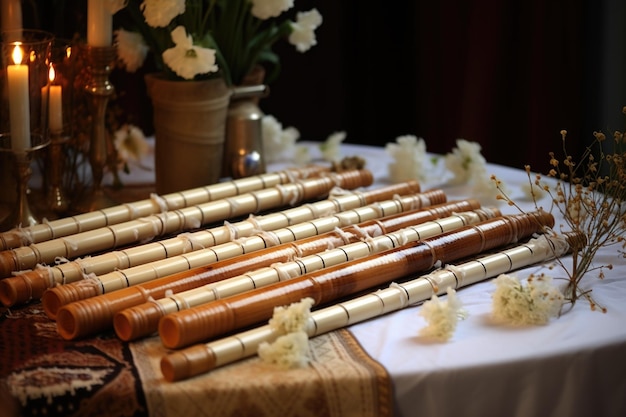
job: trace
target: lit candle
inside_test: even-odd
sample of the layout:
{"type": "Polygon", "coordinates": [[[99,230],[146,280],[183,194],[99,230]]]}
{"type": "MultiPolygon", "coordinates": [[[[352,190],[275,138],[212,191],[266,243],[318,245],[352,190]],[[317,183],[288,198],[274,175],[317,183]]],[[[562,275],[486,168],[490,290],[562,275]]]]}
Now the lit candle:
{"type": "Polygon", "coordinates": [[[87,38],[87,42],[90,46],[101,47],[111,46],[112,41],[112,14],[110,8],[109,1],[103,0],[88,0],[87,38]]]}
{"type": "Polygon", "coordinates": [[[63,127],[62,98],[62,87],[59,85],[53,85],[52,83],[55,79],[55,70],[51,65],[49,72],[50,85],[49,92],[48,120],[49,128],[52,133],[60,133],[63,127]]]}
{"type": "Polygon", "coordinates": [[[31,143],[30,138],[30,119],[29,96],[29,70],[27,65],[21,65],[23,54],[22,49],[16,44],[13,53],[13,57],[14,65],[8,65],[7,70],[10,120],[11,142],[13,151],[22,151],[30,147],[31,143]]]}

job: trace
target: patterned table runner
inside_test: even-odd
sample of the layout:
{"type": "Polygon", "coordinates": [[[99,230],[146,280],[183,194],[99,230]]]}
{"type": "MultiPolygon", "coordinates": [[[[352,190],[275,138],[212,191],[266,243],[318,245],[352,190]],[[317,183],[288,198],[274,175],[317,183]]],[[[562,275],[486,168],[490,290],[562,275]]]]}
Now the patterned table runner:
{"type": "Polygon", "coordinates": [[[165,351],[157,337],[130,344],[121,342],[112,332],[79,341],[64,341],[56,332],[56,324],[48,319],[39,302],[3,313],[0,322],[0,388],[15,399],[23,415],[162,416],[278,416],[282,417],[333,416],[385,417],[393,415],[393,394],[389,376],[383,367],[367,355],[347,330],[340,330],[311,339],[312,363],[308,368],[285,371],[264,363],[255,357],[244,360],[185,381],[170,383],[163,381],[158,363],[165,351]]]}

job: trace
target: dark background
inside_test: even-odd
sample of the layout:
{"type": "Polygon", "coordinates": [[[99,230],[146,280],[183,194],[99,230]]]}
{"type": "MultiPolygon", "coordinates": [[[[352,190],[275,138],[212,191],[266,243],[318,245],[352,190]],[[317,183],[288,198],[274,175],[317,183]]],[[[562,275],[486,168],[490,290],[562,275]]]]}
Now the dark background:
{"type": "MultiPolygon", "coordinates": [[[[275,116],[285,127],[294,126],[300,131],[302,140],[324,141],[332,132],[347,131],[346,142],[383,146],[401,135],[411,134],[425,139],[428,152],[448,153],[459,138],[481,143],[483,155],[490,161],[516,167],[531,164],[535,171],[547,170],[548,151],[561,151],[561,129],[568,130],[567,148],[570,154],[579,155],[596,129],[608,133],[625,128],[626,118],[620,111],[626,103],[626,3],[622,0],[548,0],[502,1],[498,0],[380,1],[295,0],[294,12],[317,8],[325,19],[317,32],[318,44],[302,55],[286,42],[279,42],[275,50],[281,55],[282,73],[270,86],[271,95],[260,102],[264,112],[275,116]]],[[[36,5],[33,24],[66,37],[84,30],[86,0],[31,0],[24,3],[25,20],[30,6],[36,5]]],[[[140,74],[114,74],[112,78],[117,90],[128,90],[130,96],[141,95],[142,78],[140,74]]],[[[124,104],[137,114],[138,121],[150,135],[150,103],[127,95],[124,104]]]]}

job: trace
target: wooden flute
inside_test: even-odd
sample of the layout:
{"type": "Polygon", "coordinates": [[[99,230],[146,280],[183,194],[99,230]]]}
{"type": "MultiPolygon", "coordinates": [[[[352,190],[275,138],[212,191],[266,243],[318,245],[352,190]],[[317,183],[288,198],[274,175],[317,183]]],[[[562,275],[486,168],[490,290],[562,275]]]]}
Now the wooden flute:
{"type": "Polygon", "coordinates": [[[379,234],[374,237],[362,238],[356,241],[288,261],[248,271],[241,275],[234,275],[223,280],[147,302],[121,311],[114,316],[114,328],[119,338],[128,341],[157,332],[160,319],[168,314],[206,304],[218,299],[222,299],[301,276],[308,273],[379,253],[392,247],[430,237],[500,215],[498,210],[490,209],[476,209],[418,223],[383,234],[379,234]]]}
{"type": "MultiPolygon", "coordinates": [[[[567,233],[563,235],[555,235],[545,234],[522,243],[491,254],[483,255],[469,261],[455,264],[453,268],[446,267],[404,282],[395,283],[386,288],[322,308],[312,312],[306,329],[308,336],[312,337],[387,314],[430,299],[433,294],[444,294],[448,286],[457,289],[512,271],[540,263],[565,254],[573,247],[569,242],[583,238],[580,234],[567,233]]],[[[271,343],[282,334],[267,324],[261,326],[207,343],[198,344],[164,355],[160,363],[163,376],[168,381],[173,382],[190,378],[210,371],[256,354],[261,343],[271,343]]]]}
{"type": "MultiPolygon", "coordinates": [[[[453,212],[470,210],[478,208],[479,202],[473,200],[468,201],[443,203],[428,207],[379,218],[374,217],[376,212],[365,207],[354,209],[357,216],[342,216],[343,212],[336,214],[337,223],[344,224],[342,217],[350,221],[350,225],[334,231],[318,234],[311,237],[291,241],[212,263],[205,266],[159,278],[108,293],[60,306],[57,310],[57,330],[65,339],[73,339],[102,331],[112,327],[114,315],[122,310],[148,302],[153,299],[160,299],[170,293],[175,294],[235,276],[280,262],[285,262],[363,239],[367,236],[376,236],[406,227],[449,215],[453,212]],[[365,221],[355,225],[352,219],[361,219],[365,221]]],[[[142,335],[153,334],[157,329],[158,321],[161,315],[152,315],[149,321],[144,317],[134,322],[140,322],[142,335]]],[[[52,299],[48,296],[56,291],[47,290],[42,299],[47,312],[52,306],[45,304],[52,299]]],[[[310,222],[314,229],[321,230],[328,222],[321,217],[320,226],[315,226],[316,220],[310,222]]],[[[61,286],[56,293],[63,291],[66,286],[61,286]]],[[[130,340],[130,337],[120,337],[124,340],[130,340]]]]}
{"type": "Polygon", "coordinates": [[[11,282],[17,288],[20,283],[47,281],[51,274],[56,283],[62,283],[44,291],[42,297],[44,308],[49,317],[54,319],[59,308],[63,305],[155,279],[178,272],[168,268],[180,261],[188,265],[181,270],[193,269],[215,261],[211,256],[217,249],[221,249],[221,258],[237,256],[235,251],[222,252],[228,242],[230,249],[252,251],[254,246],[240,244],[241,240],[255,235],[258,244],[271,245],[317,234],[334,225],[321,223],[312,230],[308,228],[308,234],[304,234],[302,228],[296,229],[296,225],[322,218],[333,219],[343,225],[353,224],[363,219],[380,217],[381,213],[401,211],[445,201],[446,197],[442,190],[433,190],[423,193],[413,193],[420,186],[413,181],[360,192],[343,192],[337,196],[298,207],[255,217],[250,217],[244,221],[194,233],[194,237],[183,236],[126,249],[117,253],[112,252],[48,269],[49,274],[40,269],[16,276],[11,282]],[[118,266],[117,270],[108,268],[112,271],[101,275],[91,276],[89,280],[83,280],[84,275],[72,275],[70,271],[94,271],[92,265],[113,264],[118,266]],[[192,239],[194,243],[193,251],[182,251],[176,247],[192,239]],[[364,207],[369,209],[362,213],[349,211],[364,207]],[[127,261],[122,265],[114,263],[119,258],[127,261]],[[195,252],[193,263],[189,258],[191,252],[195,252]],[[127,283],[120,287],[119,282],[127,283]],[[201,240],[197,235],[204,236],[201,240]]]}
{"type": "Polygon", "coordinates": [[[159,321],[159,334],[163,345],[168,348],[179,348],[210,339],[269,319],[275,306],[286,305],[306,297],[314,298],[316,307],[330,302],[414,273],[432,268],[437,262],[448,263],[515,242],[554,225],[554,218],[551,214],[542,211],[526,214],[502,216],[411,243],[376,254],[306,274],[299,277],[167,315],[159,321]]]}
{"type": "Polygon", "coordinates": [[[71,259],[81,256],[153,239],[159,236],[165,236],[178,232],[199,228],[200,226],[248,214],[290,205],[328,195],[332,188],[337,187],[348,189],[354,189],[371,185],[374,180],[369,170],[353,170],[317,178],[305,179],[290,183],[237,195],[232,197],[149,216],[64,237],[0,252],[0,277],[9,277],[13,272],[36,267],[39,264],[53,263],[59,257],[71,259]]]}
{"type": "Polygon", "coordinates": [[[284,170],[217,183],[201,187],[159,196],[155,194],[151,198],[63,218],[27,227],[16,228],[0,233],[0,251],[2,251],[45,241],[123,222],[165,211],[169,211],[231,197],[236,195],[292,182],[298,179],[310,178],[330,172],[330,167],[319,165],[312,165],[307,167],[297,168],[289,168],[284,170]]]}
{"type": "MultiPolygon", "coordinates": [[[[8,306],[34,298],[50,298],[49,302],[44,300],[44,308],[50,317],[54,318],[57,306],[100,294],[99,287],[79,284],[80,288],[59,289],[64,285],[80,282],[87,278],[137,266],[164,259],[170,258],[217,245],[262,231],[269,231],[329,214],[342,209],[356,207],[391,198],[395,195],[413,195],[420,190],[419,183],[412,181],[363,191],[344,191],[338,196],[331,195],[328,199],[307,204],[294,208],[249,218],[239,222],[179,235],[174,237],[88,257],[52,266],[42,267],[18,274],[4,283],[0,282],[0,300],[8,306]],[[64,293],[43,295],[50,288],[64,293]]],[[[438,199],[446,199],[442,190],[433,190],[438,199]]]]}
{"type": "MultiPolygon", "coordinates": [[[[258,212],[286,205],[293,205],[297,202],[306,201],[326,195],[339,183],[342,188],[352,189],[371,185],[372,177],[370,171],[347,171],[331,177],[321,177],[261,190],[196,206],[150,216],[131,221],[62,238],[5,251],[0,253],[0,270],[6,274],[11,270],[35,267],[38,263],[50,263],[59,257],[74,258],[81,255],[94,253],[147,240],[151,240],[160,235],[165,236],[181,230],[195,229],[203,225],[226,219],[258,212]]],[[[57,283],[52,275],[46,274],[45,280],[34,282],[31,276],[24,277],[18,275],[0,280],[0,301],[6,306],[10,306],[40,297],[45,289],[52,287],[57,283]]]]}

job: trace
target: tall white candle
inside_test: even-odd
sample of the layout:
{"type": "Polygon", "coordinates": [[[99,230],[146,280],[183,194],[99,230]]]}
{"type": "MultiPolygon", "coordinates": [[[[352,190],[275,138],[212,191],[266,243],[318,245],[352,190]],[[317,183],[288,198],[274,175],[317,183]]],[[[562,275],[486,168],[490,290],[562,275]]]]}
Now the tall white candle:
{"type": "Polygon", "coordinates": [[[23,23],[21,1],[19,0],[2,0],[1,18],[3,31],[15,31],[6,36],[13,37],[5,40],[9,41],[17,41],[21,39],[21,31],[23,23]]]}
{"type": "Polygon", "coordinates": [[[48,118],[49,128],[52,133],[61,133],[63,126],[62,94],[62,87],[59,85],[53,85],[52,83],[55,79],[55,72],[53,67],[50,67],[49,76],[51,84],[49,91],[49,97],[48,118]]]}
{"type": "Polygon", "coordinates": [[[7,68],[9,103],[10,125],[12,150],[22,151],[31,147],[30,134],[30,119],[29,96],[29,70],[27,65],[21,65],[23,54],[22,49],[16,44],[13,53],[13,57],[14,65],[8,65],[7,68]]]}
{"type": "Polygon", "coordinates": [[[111,46],[112,41],[112,14],[110,8],[110,2],[105,0],[88,0],[87,38],[87,42],[90,46],[101,47],[111,46]]]}

